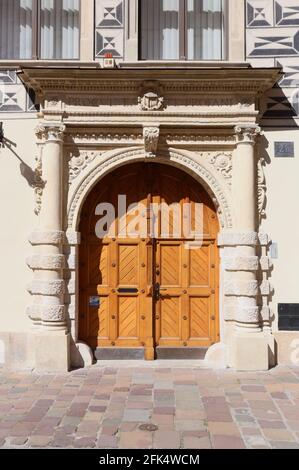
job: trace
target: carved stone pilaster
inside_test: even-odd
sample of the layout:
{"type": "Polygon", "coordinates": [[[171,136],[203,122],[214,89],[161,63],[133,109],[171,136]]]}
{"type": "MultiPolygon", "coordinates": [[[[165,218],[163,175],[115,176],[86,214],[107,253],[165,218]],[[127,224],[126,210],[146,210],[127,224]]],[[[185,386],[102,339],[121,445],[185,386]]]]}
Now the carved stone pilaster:
{"type": "Polygon", "coordinates": [[[160,131],[159,125],[152,125],[150,126],[144,126],[143,129],[144,144],[145,148],[146,157],[151,158],[155,157],[157,153],[158,141],[159,141],[160,131]]]}

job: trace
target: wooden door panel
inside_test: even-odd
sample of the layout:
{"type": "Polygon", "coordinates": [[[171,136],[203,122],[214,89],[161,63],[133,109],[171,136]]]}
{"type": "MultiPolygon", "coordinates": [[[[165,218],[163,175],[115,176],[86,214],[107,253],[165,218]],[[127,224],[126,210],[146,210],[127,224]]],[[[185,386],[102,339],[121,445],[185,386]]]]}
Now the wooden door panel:
{"type": "Polygon", "coordinates": [[[189,340],[210,339],[210,299],[207,297],[189,297],[189,312],[190,317],[189,330],[190,333],[189,340]]]}
{"type": "Polygon", "coordinates": [[[109,297],[100,297],[99,299],[100,305],[97,313],[98,315],[98,319],[99,323],[98,328],[99,332],[98,339],[99,341],[104,340],[108,341],[110,332],[109,323],[109,297]]]}
{"type": "Polygon", "coordinates": [[[160,267],[160,283],[162,287],[171,286],[181,286],[181,244],[166,244],[164,241],[163,245],[161,242],[160,249],[159,263],[160,267]]]}
{"type": "Polygon", "coordinates": [[[198,249],[189,249],[189,280],[190,286],[210,286],[210,250],[209,246],[203,246],[198,249]]]}
{"type": "Polygon", "coordinates": [[[161,303],[160,326],[160,333],[159,344],[162,345],[170,342],[178,342],[181,338],[181,312],[180,297],[172,297],[167,295],[162,298],[160,302],[161,303]]]}
{"type": "Polygon", "coordinates": [[[134,245],[118,244],[118,267],[119,265],[118,274],[118,283],[120,287],[122,285],[127,286],[137,286],[139,282],[139,245],[137,244],[134,245]]]}
{"type": "Polygon", "coordinates": [[[118,296],[118,339],[135,339],[135,340],[139,338],[139,322],[140,318],[139,311],[139,301],[138,297],[128,297],[118,296]]]}

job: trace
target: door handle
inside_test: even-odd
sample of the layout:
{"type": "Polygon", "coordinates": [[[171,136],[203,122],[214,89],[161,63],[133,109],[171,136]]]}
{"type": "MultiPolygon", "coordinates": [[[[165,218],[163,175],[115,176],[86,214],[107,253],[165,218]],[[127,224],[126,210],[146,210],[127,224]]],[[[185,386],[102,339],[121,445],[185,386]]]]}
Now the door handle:
{"type": "Polygon", "coordinates": [[[155,300],[160,300],[161,296],[161,291],[167,291],[167,288],[161,288],[159,283],[156,283],[154,286],[154,296],[155,300]]]}

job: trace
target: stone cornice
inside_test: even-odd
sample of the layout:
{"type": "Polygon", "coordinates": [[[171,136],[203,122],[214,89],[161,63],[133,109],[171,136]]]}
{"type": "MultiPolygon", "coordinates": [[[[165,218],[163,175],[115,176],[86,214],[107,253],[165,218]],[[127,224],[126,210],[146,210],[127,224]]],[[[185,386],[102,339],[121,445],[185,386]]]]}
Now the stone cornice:
{"type": "Polygon", "coordinates": [[[224,64],[218,68],[208,67],[189,67],[187,63],[184,67],[147,67],[145,63],[143,67],[120,68],[111,70],[85,67],[76,68],[38,67],[24,68],[18,72],[21,79],[28,86],[34,89],[37,93],[45,98],[50,94],[70,92],[75,94],[90,92],[94,94],[101,93],[137,93],[144,80],[156,80],[163,86],[165,94],[182,92],[187,93],[217,93],[229,92],[234,93],[241,92],[257,94],[262,93],[273,86],[279,78],[281,71],[277,68],[254,68],[241,66],[229,67],[224,64]]]}

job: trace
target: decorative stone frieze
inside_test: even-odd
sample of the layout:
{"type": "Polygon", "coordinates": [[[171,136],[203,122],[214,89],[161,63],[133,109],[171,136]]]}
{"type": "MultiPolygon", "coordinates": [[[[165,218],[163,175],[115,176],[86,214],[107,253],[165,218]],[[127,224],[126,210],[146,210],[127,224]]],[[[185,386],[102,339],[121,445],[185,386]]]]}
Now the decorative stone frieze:
{"type": "Polygon", "coordinates": [[[145,148],[145,152],[146,158],[151,158],[156,157],[160,131],[159,125],[152,126],[154,125],[149,126],[145,125],[143,128],[144,144],[145,148]]]}
{"type": "Polygon", "coordinates": [[[259,290],[258,281],[254,280],[250,281],[234,280],[229,280],[224,282],[224,294],[227,296],[233,296],[237,297],[239,296],[244,297],[248,296],[249,297],[256,297],[258,294],[259,290]]]}
{"type": "MultiPolygon", "coordinates": [[[[143,140],[143,135],[140,131],[140,127],[139,129],[122,128],[124,129],[114,128],[109,128],[111,127],[105,129],[105,133],[102,128],[101,131],[96,130],[92,129],[88,131],[87,129],[74,129],[76,130],[69,129],[66,135],[65,140],[66,145],[77,145],[92,146],[94,145],[107,147],[107,145],[120,146],[130,146],[140,144],[142,144],[143,140]]],[[[85,149],[83,152],[87,152],[85,149]]]]}
{"type": "Polygon", "coordinates": [[[224,268],[228,271],[257,271],[259,267],[259,260],[257,256],[247,257],[237,256],[239,257],[231,258],[223,258],[223,264],[224,268]]]}
{"type": "Polygon", "coordinates": [[[55,296],[59,296],[64,295],[65,291],[65,284],[64,280],[38,280],[36,279],[32,281],[28,287],[28,292],[29,292],[33,295],[55,296]]]}
{"type": "Polygon", "coordinates": [[[27,258],[27,263],[30,268],[36,270],[59,270],[64,268],[65,266],[65,256],[60,254],[58,255],[33,255],[27,258]]]}
{"type": "Polygon", "coordinates": [[[63,243],[64,241],[64,236],[65,238],[64,232],[60,231],[48,231],[44,232],[40,231],[35,231],[30,234],[29,238],[29,242],[34,246],[43,245],[58,245],[63,243]]]}
{"type": "Polygon", "coordinates": [[[218,240],[218,245],[221,246],[232,246],[230,247],[237,246],[254,246],[258,245],[259,241],[259,238],[258,233],[254,232],[242,232],[238,233],[232,232],[226,232],[222,231],[224,232],[219,233],[218,240]]]}

